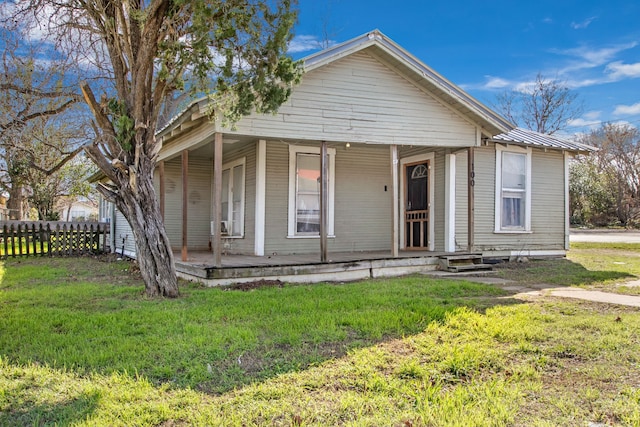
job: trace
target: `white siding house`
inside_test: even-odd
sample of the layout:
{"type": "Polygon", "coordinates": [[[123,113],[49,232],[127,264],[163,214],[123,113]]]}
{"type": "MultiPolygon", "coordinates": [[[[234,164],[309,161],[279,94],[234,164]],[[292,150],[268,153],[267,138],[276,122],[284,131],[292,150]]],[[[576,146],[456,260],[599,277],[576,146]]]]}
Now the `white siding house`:
{"type": "Polygon", "coordinates": [[[304,79],[275,115],[253,114],[240,120],[233,129],[223,127],[220,121],[211,122],[206,115],[206,100],[195,102],[157,133],[163,144],[159,157],[162,173],[156,173],[156,190],[163,188],[165,226],[174,248],[185,253],[218,249],[222,238],[225,253],[266,257],[278,254],[318,254],[325,239],[327,253],[387,252],[392,259],[404,250],[425,253],[479,252],[486,256],[563,255],[568,247],[568,161],[568,157],[591,148],[527,131],[520,130],[401,48],[377,30],[306,58],[304,79]],[[217,202],[222,210],[219,234],[212,222],[217,202]],[[321,190],[326,185],[326,214],[321,214],[321,190]],[[222,144],[222,160],[212,158],[217,141],[222,144]],[[221,194],[215,194],[215,175],[221,177],[221,194]],[[188,152],[188,171],[183,170],[183,154],[188,152]],[[328,163],[323,173],[321,159],[328,163]]]}

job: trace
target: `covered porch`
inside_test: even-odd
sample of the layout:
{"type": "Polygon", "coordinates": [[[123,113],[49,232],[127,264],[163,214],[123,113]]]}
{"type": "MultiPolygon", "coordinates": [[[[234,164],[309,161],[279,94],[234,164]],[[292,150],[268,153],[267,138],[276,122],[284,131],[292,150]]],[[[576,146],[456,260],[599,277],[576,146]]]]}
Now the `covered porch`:
{"type": "Polygon", "coordinates": [[[180,260],[180,252],[176,251],[176,268],[178,276],[184,279],[201,283],[210,286],[221,286],[265,280],[277,280],[294,283],[339,282],[396,276],[431,271],[444,268],[452,262],[483,269],[487,267],[483,264],[473,264],[482,258],[482,254],[466,252],[400,251],[395,256],[387,251],[351,252],[331,252],[328,260],[320,261],[317,254],[273,255],[264,256],[223,254],[220,266],[215,266],[214,255],[208,251],[190,252],[186,261],[180,260]]]}

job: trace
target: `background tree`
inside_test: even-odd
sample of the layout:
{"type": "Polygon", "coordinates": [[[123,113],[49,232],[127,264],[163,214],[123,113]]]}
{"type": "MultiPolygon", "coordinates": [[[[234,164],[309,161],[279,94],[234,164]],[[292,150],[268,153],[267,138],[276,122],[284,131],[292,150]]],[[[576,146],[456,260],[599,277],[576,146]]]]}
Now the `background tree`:
{"type": "Polygon", "coordinates": [[[289,97],[292,85],[300,78],[300,68],[286,53],[296,15],[292,4],[295,0],[228,0],[224,1],[172,0],[131,1],[125,0],[22,0],[12,7],[13,20],[20,23],[34,16],[41,29],[45,25],[59,49],[70,55],[80,55],[108,74],[110,87],[99,87],[86,81],[80,86],[94,119],[95,143],[86,149],[87,154],[113,184],[100,186],[100,192],[113,201],[130,223],[136,244],[138,261],[148,295],[178,296],[178,290],[172,251],[165,231],[153,185],[153,173],[160,146],[155,136],[161,106],[169,94],[184,87],[185,75],[188,71],[194,80],[194,90],[211,94],[216,113],[232,121],[252,111],[273,112],[289,97]]]}
{"type": "Polygon", "coordinates": [[[551,80],[538,73],[534,82],[516,90],[506,91],[498,95],[496,99],[496,109],[514,124],[545,134],[553,134],[566,128],[570,120],[580,117],[583,112],[583,106],[576,93],[571,91],[564,83],[555,79],[551,80]]]}
{"type": "MultiPolygon", "coordinates": [[[[65,85],[65,71],[69,68],[64,60],[48,57],[46,48],[17,37],[16,33],[7,28],[1,28],[0,33],[3,39],[2,61],[0,65],[0,189],[9,195],[8,206],[11,219],[22,219],[28,190],[25,180],[29,170],[35,166],[35,161],[40,157],[40,152],[35,152],[32,135],[33,130],[50,118],[66,112],[80,101],[80,97],[65,85]],[[42,60],[43,54],[50,59],[42,60]]],[[[53,169],[58,168],[80,151],[81,142],[75,137],[71,140],[66,140],[64,146],[58,145],[57,157],[47,164],[45,168],[53,169]]],[[[49,172],[44,168],[41,172],[49,172]]]]}
{"type": "Polygon", "coordinates": [[[59,209],[62,199],[72,203],[80,197],[87,197],[91,192],[91,186],[87,180],[96,168],[83,156],[77,156],[61,165],[60,158],[64,157],[69,145],[79,145],[72,142],[79,137],[83,141],[82,133],[78,133],[78,125],[67,116],[64,121],[60,121],[60,117],[34,119],[27,127],[29,131],[24,133],[29,139],[22,144],[29,147],[29,155],[33,156],[30,162],[31,166],[24,169],[22,179],[24,183],[30,204],[38,211],[38,220],[69,220],[59,217],[59,209]]]}
{"type": "Polygon", "coordinates": [[[581,138],[580,142],[597,147],[600,150],[592,154],[590,158],[581,159],[579,165],[574,165],[575,175],[579,175],[581,180],[592,179],[605,189],[594,192],[582,191],[573,194],[574,198],[582,197],[587,200],[593,211],[603,215],[608,215],[609,222],[616,222],[624,226],[636,226],[640,217],[640,133],[638,129],[628,124],[617,124],[607,123],[581,138]],[[603,190],[607,193],[606,197],[602,194],[603,190]],[[585,175],[584,170],[590,171],[585,175]]]}
{"type": "Polygon", "coordinates": [[[616,195],[610,191],[609,177],[601,172],[596,155],[581,156],[570,163],[570,218],[572,224],[603,226],[609,225],[616,216],[616,195]]]}

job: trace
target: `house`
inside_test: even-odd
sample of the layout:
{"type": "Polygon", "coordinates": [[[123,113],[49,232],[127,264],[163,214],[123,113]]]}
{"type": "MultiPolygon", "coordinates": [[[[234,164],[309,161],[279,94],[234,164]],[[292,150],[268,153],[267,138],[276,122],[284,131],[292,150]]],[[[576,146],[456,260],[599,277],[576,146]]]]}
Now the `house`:
{"type": "MultiPolygon", "coordinates": [[[[207,119],[205,100],[196,101],[157,133],[162,142],[156,174],[156,185],[169,238],[181,256],[176,268],[185,276],[213,284],[259,277],[302,278],[312,281],[311,266],[324,273],[318,280],[334,277],[361,277],[352,271],[360,261],[365,277],[379,267],[381,276],[434,267],[433,258],[447,254],[479,254],[485,257],[564,256],[569,247],[568,170],[570,156],[589,151],[590,147],[517,128],[376,30],[305,58],[303,80],[276,115],[253,114],[240,120],[233,129],[207,119]],[[245,271],[232,270],[231,256],[243,257],[245,271]],[[306,260],[303,267],[293,268],[295,256],[306,260]],[[353,275],[339,276],[347,270],[353,275]]],[[[135,246],[125,223],[113,232],[124,253],[134,254],[135,246]]]]}
{"type": "Polygon", "coordinates": [[[65,221],[97,221],[98,217],[98,204],[94,201],[87,199],[70,200],[70,203],[66,203],[58,208],[58,212],[60,220],[65,221]]]}

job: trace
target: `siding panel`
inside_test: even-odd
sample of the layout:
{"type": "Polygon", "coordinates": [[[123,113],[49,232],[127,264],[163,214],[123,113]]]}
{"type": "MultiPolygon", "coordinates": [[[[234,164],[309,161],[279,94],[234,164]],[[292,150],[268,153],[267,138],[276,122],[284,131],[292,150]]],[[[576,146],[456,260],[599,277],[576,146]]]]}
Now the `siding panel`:
{"type": "MultiPolygon", "coordinates": [[[[211,163],[209,159],[190,157],[188,179],[189,186],[188,201],[188,249],[193,250],[205,250],[209,248],[211,200],[211,163]]],[[[180,249],[182,244],[182,172],[181,159],[177,158],[165,162],[165,187],[166,191],[165,198],[165,227],[173,249],[180,249]]]]}
{"type": "Polygon", "coordinates": [[[495,223],[495,147],[493,144],[476,150],[476,183],[475,191],[476,233],[476,247],[483,250],[560,250],[564,249],[564,178],[564,162],[562,153],[555,151],[545,152],[541,150],[534,149],[532,153],[532,162],[531,233],[509,234],[494,233],[495,223]]]}
{"type": "Polygon", "coordinates": [[[365,52],[360,52],[305,74],[303,81],[294,91],[289,101],[281,107],[276,115],[252,115],[239,121],[236,130],[227,132],[276,138],[361,142],[380,144],[413,144],[427,146],[467,146],[475,144],[475,127],[450,109],[400,76],[365,52]]]}
{"type": "MultiPolygon", "coordinates": [[[[333,145],[336,149],[335,166],[335,238],[328,239],[329,251],[347,251],[390,250],[391,242],[391,196],[390,157],[388,147],[353,145],[347,149],[342,145],[333,145]]],[[[266,238],[265,253],[320,253],[320,243],[318,238],[287,238],[289,155],[288,145],[280,142],[267,141],[267,152],[266,238]]]]}
{"type": "Polygon", "coordinates": [[[128,222],[122,213],[116,209],[115,212],[115,232],[114,230],[115,238],[115,252],[121,254],[124,246],[125,255],[132,255],[136,253],[136,246],[134,237],[128,222]]]}

